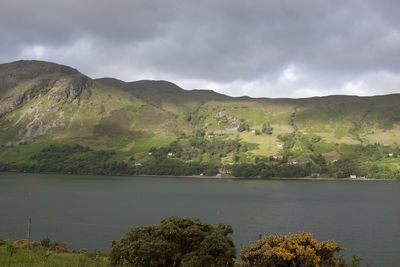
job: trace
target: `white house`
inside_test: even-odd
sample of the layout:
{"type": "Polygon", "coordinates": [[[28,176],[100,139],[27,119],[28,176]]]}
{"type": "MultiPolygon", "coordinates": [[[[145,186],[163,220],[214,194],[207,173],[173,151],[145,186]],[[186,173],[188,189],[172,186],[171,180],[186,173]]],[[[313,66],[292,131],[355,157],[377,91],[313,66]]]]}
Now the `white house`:
{"type": "Polygon", "coordinates": [[[231,171],[220,168],[218,168],[218,172],[221,174],[230,174],[231,172],[231,171]]]}
{"type": "Polygon", "coordinates": [[[350,175],[351,180],[352,179],[356,179],[358,177],[355,175],[350,175]]]}

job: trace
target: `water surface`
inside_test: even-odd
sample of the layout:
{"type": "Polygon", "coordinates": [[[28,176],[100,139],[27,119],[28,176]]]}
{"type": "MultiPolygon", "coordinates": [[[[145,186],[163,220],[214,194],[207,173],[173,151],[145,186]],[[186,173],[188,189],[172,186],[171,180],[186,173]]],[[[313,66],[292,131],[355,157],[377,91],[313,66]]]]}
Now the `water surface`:
{"type": "Polygon", "coordinates": [[[233,238],[239,251],[241,244],[246,245],[257,239],[259,234],[286,233],[304,230],[314,233],[318,240],[334,240],[347,248],[347,255],[355,254],[361,256],[368,263],[374,266],[400,266],[400,181],[308,181],[278,180],[209,179],[183,178],[91,176],[36,174],[0,173],[0,239],[25,239],[27,217],[32,216],[32,235],[35,241],[48,236],[52,240],[69,242],[75,248],[106,250],[110,249],[110,240],[118,240],[132,227],[157,223],[163,218],[175,215],[186,217],[196,217],[215,225],[220,222],[232,225],[234,231],[233,238]]]}

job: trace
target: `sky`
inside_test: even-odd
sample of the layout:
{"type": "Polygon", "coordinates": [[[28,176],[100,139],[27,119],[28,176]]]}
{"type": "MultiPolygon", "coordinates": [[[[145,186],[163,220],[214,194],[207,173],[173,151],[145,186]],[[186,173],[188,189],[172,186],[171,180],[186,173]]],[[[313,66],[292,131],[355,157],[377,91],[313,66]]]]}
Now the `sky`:
{"type": "Polygon", "coordinates": [[[0,0],[0,64],[23,59],[45,60],[70,66],[93,78],[112,77],[126,81],[132,81],[144,79],[168,80],[185,89],[209,89],[232,96],[271,97],[292,97],[297,98],[340,94],[351,95],[380,95],[400,92],[400,0],[394,0],[176,0],[4,0],[0,0]]]}

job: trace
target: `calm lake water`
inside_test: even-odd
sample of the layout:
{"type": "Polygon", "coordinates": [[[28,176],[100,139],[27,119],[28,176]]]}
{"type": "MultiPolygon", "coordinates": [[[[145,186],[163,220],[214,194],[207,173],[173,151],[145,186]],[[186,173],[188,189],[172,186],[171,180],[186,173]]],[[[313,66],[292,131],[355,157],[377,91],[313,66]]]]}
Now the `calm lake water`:
{"type": "Polygon", "coordinates": [[[32,238],[38,240],[48,236],[52,240],[69,242],[75,248],[85,247],[89,249],[106,250],[110,249],[110,240],[119,240],[132,227],[157,223],[163,218],[175,215],[186,217],[196,217],[215,225],[220,222],[232,225],[234,232],[233,236],[237,249],[240,250],[240,244],[247,245],[258,238],[259,233],[268,234],[276,233],[283,234],[305,230],[314,233],[318,240],[334,240],[347,248],[346,255],[356,254],[364,258],[363,262],[376,266],[400,266],[400,181],[320,181],[205,179],[150,177],[79,176],[71,175],[32,174],[0,173],[0,239],[25,239],[27,217],[32,216],[32,238]]]}

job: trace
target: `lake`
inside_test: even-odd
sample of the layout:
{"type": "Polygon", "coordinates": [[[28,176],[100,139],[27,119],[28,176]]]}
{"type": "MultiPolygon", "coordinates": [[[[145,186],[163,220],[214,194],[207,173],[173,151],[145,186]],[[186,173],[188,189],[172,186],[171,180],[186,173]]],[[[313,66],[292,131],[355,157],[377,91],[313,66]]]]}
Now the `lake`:
{"type": "Polygon", "coordinates": [[[220,222],[232,225],[234,231],[233,238],[239,252],[241,244],[248,245],[257,239],[259,235],[277,233],[281,234],[294,233],[300,230],[306,230],[314,234],[319,241],[334,240],[347,248],[346,256],[355,254],[364,258],[363,262],[376,266],[400,266],[400,181],[323,181],[277,180],[213,179],[150,177],[94,176],[40,174],[0,173],[0,239],[16,240],[26,238],[27,217],[32,216],[32,238],[38,240],[47,237],[58,242],[62,241],[72,244],[75,249],[84,247],[90,249],[109,250],[111,240],[119,240],[131,227],[159,223],[160,219],[175,215],[185,217],[197,217],[214,225],[220,222]]]}

